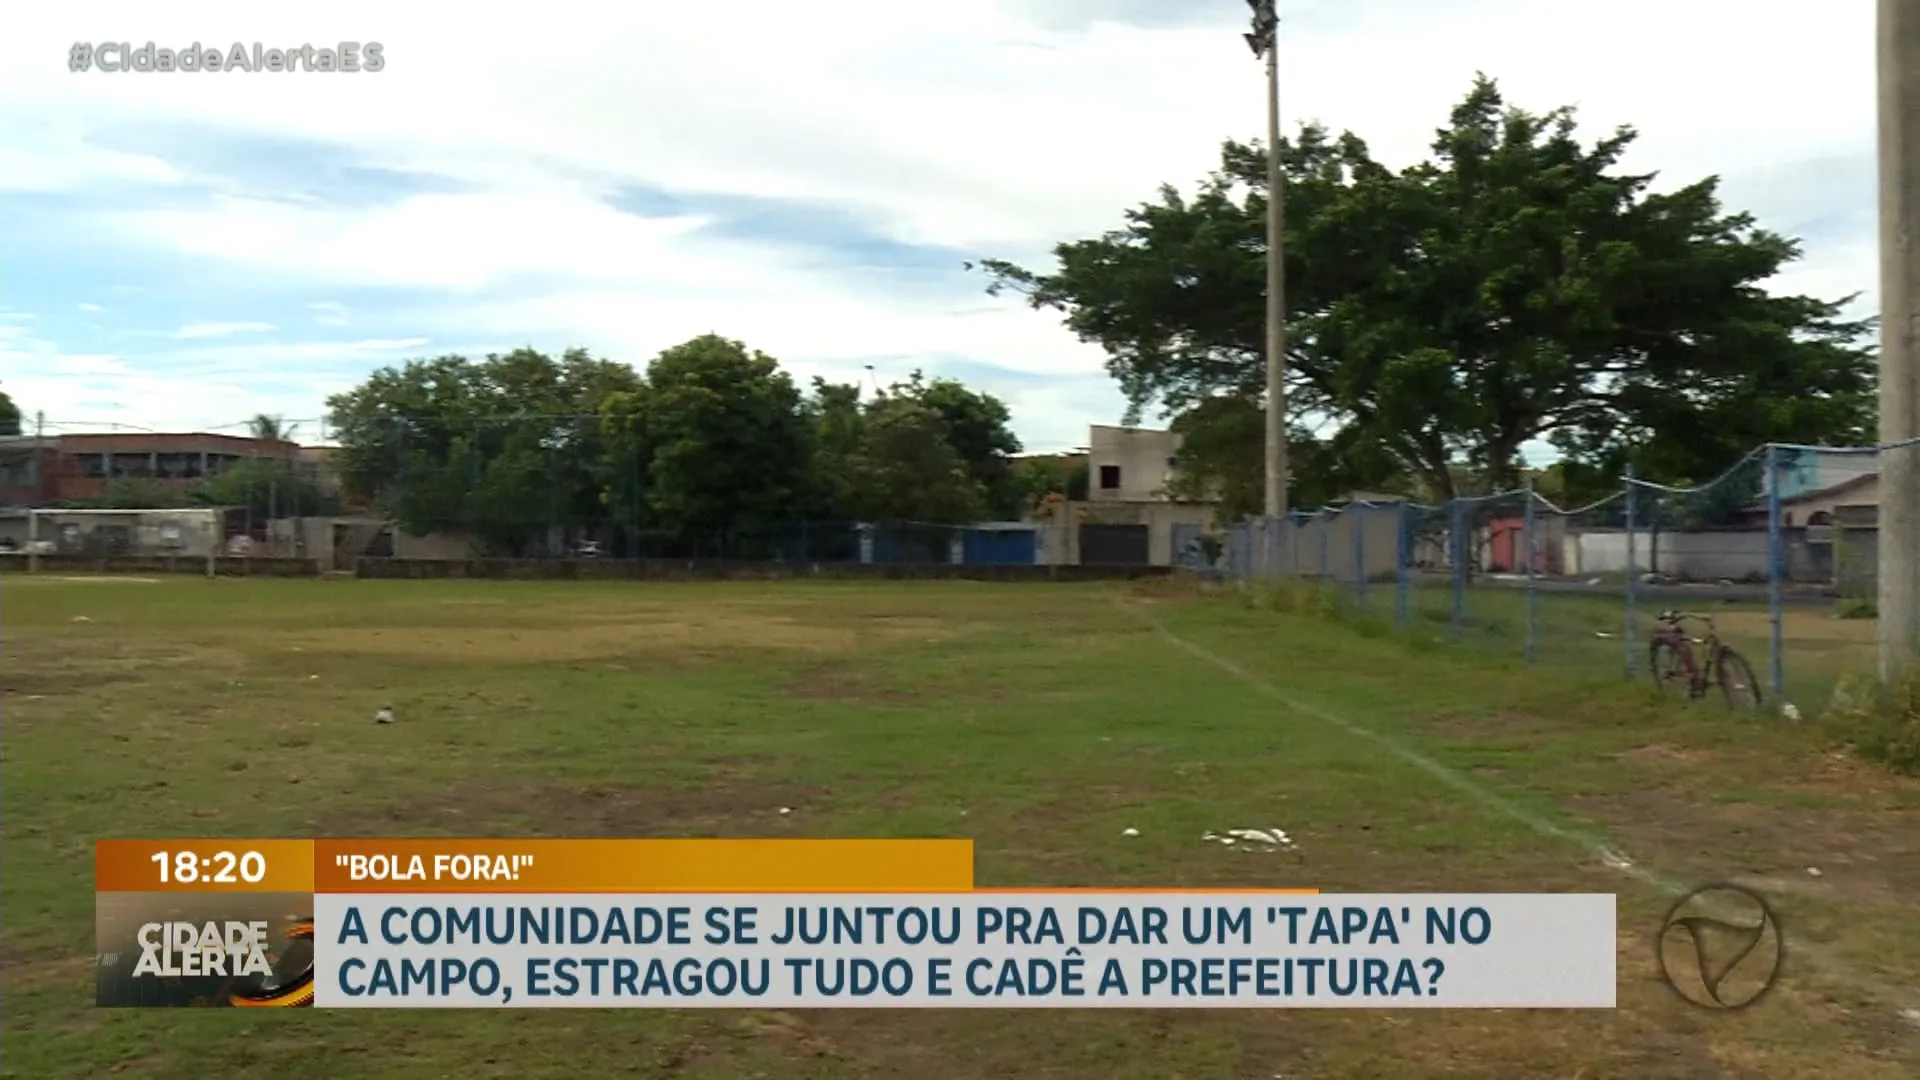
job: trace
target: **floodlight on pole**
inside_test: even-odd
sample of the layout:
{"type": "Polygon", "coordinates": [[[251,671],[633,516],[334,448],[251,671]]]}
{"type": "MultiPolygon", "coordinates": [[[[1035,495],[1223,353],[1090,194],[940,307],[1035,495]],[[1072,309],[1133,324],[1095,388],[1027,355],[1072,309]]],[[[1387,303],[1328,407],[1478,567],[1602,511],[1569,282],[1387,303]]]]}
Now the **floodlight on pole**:
{"type": "Polygon", "coordinates": [[[1285,519],[1288,511],[1287,487],[1289,467],[1286,425],[1285,358],[1286,342],[1284,260],[1284,177],[1280,143],[1280,105],[1278,52],[1277,48],[1279,19],[1274,0],[1247,0],[1252,16],[1251,31],[1242,36],[1256,56],[1266,59],[1268,128],[1266,345],[1265,354],[1267,399],[1265,443],[1265,515],[1270,519],[1285,519]]]}

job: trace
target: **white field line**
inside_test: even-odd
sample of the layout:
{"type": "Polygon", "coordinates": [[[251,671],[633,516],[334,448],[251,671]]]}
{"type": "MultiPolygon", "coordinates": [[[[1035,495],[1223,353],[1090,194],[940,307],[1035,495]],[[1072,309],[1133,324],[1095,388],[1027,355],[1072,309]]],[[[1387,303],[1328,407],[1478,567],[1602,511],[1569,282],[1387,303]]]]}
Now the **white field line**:
{"type": "MultiPolygon", "coordinates": [[[[1597,834],[1567,828],[1507,799],[1489,787],[1387,735],[1290,695],[1229,659],[1176,634],[1142,605],[1122,602],[1133,610],[1163,637],[1190,654],[1226,672],[1254,690],[1294,712],[1303,714],[1383,749],[1400,760],[1423,771],[1467,799],[1488,808],[1542,835],[1582,849],[1611,869],[1678,899],[1705,883],[1683,883],[1648,869],[1597,834]]],[[[1872,975],[1849,968],[1816,944],[1797,939],[1787,947],[1796,957],[1813,960],[1826,974],[1893,1007],[1907,1030],[1913,1031],[1919,1002],[1911,989],[1895,987],[1872,975]]]]}

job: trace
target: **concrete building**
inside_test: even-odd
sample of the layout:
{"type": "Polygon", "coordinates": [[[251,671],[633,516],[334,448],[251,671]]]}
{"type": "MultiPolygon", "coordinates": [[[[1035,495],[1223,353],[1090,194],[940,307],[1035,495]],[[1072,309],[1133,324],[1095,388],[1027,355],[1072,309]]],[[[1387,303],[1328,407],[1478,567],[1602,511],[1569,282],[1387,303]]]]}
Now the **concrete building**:
{"type": "Polygon", "coordinates": [[[113,433],[60,434],[42,439],[26,436],[0,440],[0,501],[10,505],[34,505],[98,497],[116,480],[136,479],[169,488],[186,489],[246,459],[269,459],[293,464],[299,460],[300,448],[291,441],[205,433],[113,433]]]}
{"type": "Polygon", "coordinates": [[[1090,429],[1088,456],[1089,476],[1088,501],[1099,503],[1147,503],[1168,501],[1164,491],[1173,480],[1181,436],[1171,431],[1094,424],[1090,429]]]}
{"type": "Polygon", "coordinates": [[[1091,426],[1087,455],[1089,479],[1086,501],[1060,500],[1042,512],[1041,519],[1048,527],[1037,534],[1039,561],[1052,564],[1173,565],[1186,538],[1215,526],[1215,504],[1211,501],[1177,501],[1168,494],[1182,437],[1170,431],[1103,425],[1091,426]]]}

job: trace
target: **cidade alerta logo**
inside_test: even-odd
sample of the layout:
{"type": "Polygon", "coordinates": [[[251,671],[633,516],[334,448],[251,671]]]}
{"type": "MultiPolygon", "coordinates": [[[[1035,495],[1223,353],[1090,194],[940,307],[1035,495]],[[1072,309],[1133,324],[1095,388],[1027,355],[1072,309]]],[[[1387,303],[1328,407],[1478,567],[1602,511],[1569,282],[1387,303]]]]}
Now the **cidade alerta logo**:
{"type": "Polygon", "coordinates": [[[1758,1002],[1777,981],[1784,961],[1784,944],[1777,916],[1765,899],[1753,890],[1734,885],[1720,884],[1701,887],[1681,898],[1667,914],[1659,939],[1659,962],[1664,979],[1684,998],[1699,1007],[1720,1010],[1742,1009],[1758,1002]]]}

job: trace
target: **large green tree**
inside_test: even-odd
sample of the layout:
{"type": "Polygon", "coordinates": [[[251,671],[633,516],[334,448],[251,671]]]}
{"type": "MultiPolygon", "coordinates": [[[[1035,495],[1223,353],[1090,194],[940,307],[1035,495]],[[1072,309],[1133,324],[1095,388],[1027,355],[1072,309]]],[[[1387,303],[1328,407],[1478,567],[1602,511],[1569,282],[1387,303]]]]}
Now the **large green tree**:
{"type": "Polygon", "coordinates": [[[766,540],[775,527],[796,520],[803,511],[808,492],[810,435],[799,389],[771,356],[747,349],[742,343],[708,334],[662,352],[647,368],[644,406],[634,414],[643,426],[648,481],[646,503],[653,527],[712,542],[736,545],[766,540]]]}
{"type": "Polygon", "coordinates": [[[0,436],[16,436],[22,433],[22,414],[20,408],[6,392],[0,390],[0,436]]]}
{"type": "Polygon", "coordinates": [[[557,359],[528,348],[474,360],[454,354],[377,370],[356,389],[329,398],[329,423],[340,445],[338,461],[346,493],[384,506],[407,531],[465,530],[485,552],[522,556],[557,535],[606,520],[603,464],[607,456],[597,415],[607,398],[639,387],[639,376],[629,367],[571,349],[557,359]]]}
{"type": "MultiPolygon", "coordinates": [[[[476,360],[452,355],[376,371],[358,388],[329,401],[343,485],[350,496],[380,504],[411,532],[465,529],[487,553],[522,554],[545,548],[556,533],[612,539],[615,549],[763,555],[815,547],[851,544],[852,530],[807,530],[805,522],[903,521],[951,524],[1017,508],[1018,494],[1008,456],[1018,449],[1003,402],[950,380],[914,376],[869,398],[855,385],[816,380],[804,396],[774,358],[717,335],[705,335],[663,351],[642,374],[576,350],[556,359],[528,350],[476,360]]],[[[248,482],[244,496],[252,500],[259,485],[248,482]]]]}
{"type": "MultiPolygon", "coordinates": [[[[1651,175],[1621,172],[1619,164],[1635,133],[1623,128],[1587,146],[1577,137],[1573,109],[1534,114],[1507,106],[1493,82],[1481,77],[1435,137],[1432,159],[1396,171],[1374,161],[1362,139],[1311,125],[1285,145],[1290,423],[1319,429],[1354,486],[1378,486],[1409,475],[1432,497],[1451,497],[1462,464],[1496,489],[1519,482],[1521,445],[1546,439],[1571,460],[1608,474],[1631,457],[1648,477],[1709,477],[1761,441],[1848,442],[1870,437],[1872,365],[1864,324],[1839,317],[1847,301],[1771,295],[1761,286],[1801,254],[1796,243],[1720,206],[1714,177],[1656,193],[1651,175]]],[[[1034,306],[1059,310],[1082,339],[1101,345],[1136,411],[1155,404],[1174,417],[1187,413],[1190,440],[1209,419],[1223,425],[1212,441],[1253,440],[1244,410],[1210,404],[1222,396],[1263,408],[1264,148],[1229,142],[1218,170],[1189,198],[1170,186],[1104,236],[1059,245],[1056,269],[1046,273],[990,261],[991,288],[1022,290],[1034,306]]]]}
{"type": "Polygon", "coordinates": [[[854,517],[869,521],[899,520],[935,524],[957,524],[980,520],[989,506],[989,493],[955,443],[951,426],[940,410],[911,396],[883,396],[869,407],[864,418],[861,447],[853,463],[854,517]]]}
{"type": "Polygon", "coordinates": [[[1005,518],[1016,517],[1021,509],[1021,491],[1014,477],[1013,458],[1023,447],[1012,431],[1010,411],[1000,399],[948,378],[928,378],[916,370],[908,379],[887,389],[886,398],[911,400],[937,414],[943,424],[945,442],[963,462],[968,476],[979,486],[984,501],[977,510],[1005,518]]]}

